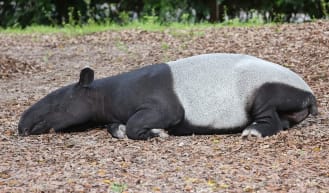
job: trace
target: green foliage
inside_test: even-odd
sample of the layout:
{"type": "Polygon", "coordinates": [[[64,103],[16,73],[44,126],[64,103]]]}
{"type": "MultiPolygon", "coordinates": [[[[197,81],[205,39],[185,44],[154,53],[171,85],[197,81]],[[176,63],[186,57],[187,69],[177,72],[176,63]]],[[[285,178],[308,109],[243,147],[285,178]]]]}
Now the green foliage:
{"type": "Polygon", "coordinates": [[[180,22],[180,21],[187,22],[188,22],[191,17],[191,7],[188,0],[183,0],[179,1],[175,0],[144,0],[144,5],[143,9],[141,13],[144,17],[149,15],[154,16],[152,17],[157,16],[156,20],[161,23],[180,22]]]}
{"type": "Polygon", "coordinates": [[[329,0],[255,0],[251,1],[239,0],[144,0],[63,0],[0,0],[0,26],[5,28],[8,27],[20,27],[24,28],[33,25],[58,25],[74,27],[92,23],[104,24],[115,23],[122,25],[126,25],[136,22],[136,20],[149,24],[159,23],[165,25],[176,22],[187,24],[199,22],[223,22],[227,24],[234,23],[238,20],[241,22],[240,12],[243,11],[246,15],[243,21],[254,23],[275,22],[289,22],[296,13],[303,13],[308,15],[312,18],[328,18],[329,14],[329,0]]]}
{"type": "Polygon", "coordinates": [[[127,189],[127,185],[125,184],[116,183],[112,183],[110,188],[112,192],[118,193],[122,193],[123,192],[127,189]]]}
{"type": "Polygon", "coordinates": [[[36,23],[43,24],[47,24],[51,23],[51,11],[52,7],[50,2],[51,0],[30,1],[20,0],[0,0],[0,25],[4,27],[11,26],[20,26],[24,27],[36,23]]]}
{"type": "Polygon", "coordinates": [[[329,2],[327,2],[324,0],[320,0],[321,4],[321,9],[327,19],[329,16],[329,2]]]}
{"type": "Polygon", "coordinates": [[[130,19],[129,14],[125,11],[123,11],[119,13],[119,17],[120,21],[121,24],[126,25],[129,23],[130,23],[130,19]]]}

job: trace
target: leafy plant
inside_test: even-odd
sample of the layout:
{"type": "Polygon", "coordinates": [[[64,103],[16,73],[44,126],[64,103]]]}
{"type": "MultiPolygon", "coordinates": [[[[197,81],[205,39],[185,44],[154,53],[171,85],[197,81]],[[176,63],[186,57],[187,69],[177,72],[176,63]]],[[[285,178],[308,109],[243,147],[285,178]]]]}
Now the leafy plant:
{"type": "Polygon", "coordinates": [[[123,183],[112,183],[110,187],[111,191],[116,193],[120,193],[124,192],[127,188],[127,185],[123,183]]]}

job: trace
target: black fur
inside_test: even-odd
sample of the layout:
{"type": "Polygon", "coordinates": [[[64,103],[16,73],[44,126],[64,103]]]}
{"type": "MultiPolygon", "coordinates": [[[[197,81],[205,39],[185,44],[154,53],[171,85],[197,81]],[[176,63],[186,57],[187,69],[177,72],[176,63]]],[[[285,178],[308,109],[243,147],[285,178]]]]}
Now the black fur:
{"type": "Polygon", "coordinates": [[[148,66],[141,69],[116,76],[99,80],[94,82],[93,87],[99,95],[104,97],[104,102],[93,107],[99,109],[105,108],[105,110],[98,114],[95,122],[113,123],[122,123],[126,124],[127,136],[132,139],[146,139],[154,136],[150,130],[154,128],[167,128],[183,119],[183,109],[172,89],[173,82],[168,65],[162,64],[158,64],[156,65],[148,66]],[[108,115],[110,111],[111,116],[108,115]]]}
{"type": "Polygon", "coordinates": [[[60,89],[50,94],[34,105],[23,114],[19,124],[19,133],[22,135],[39,134],[48,132],[51,127],[58,131],[69,131],[75,129],[83,125],[104,125],[112,123],[126,124],[127,136],[132,139],[147,139],[155,136],[150,130],[154,128],[166,128],[176,124],[182,120],[184,116],[184,111],[173,91],[173,82],[169,67],[165,64],[156,64],[139,69],[134,71],[121,74],[116,76],[100,79],[93,81],[93,71],[88,68],[81,71],[79,82],[60,89]],[[40,122],[45,121],[41,128],[35,129],[34,125],[40,122]],[[60,114],[48,113],[50,111],[62,112],[62,117],[60,114]],[[80,103],[80,105],[70,106],[70,103],[80,103]],[[62,124],[57,125],[53,123],[53,119],[62,124]],[[84,107],[82,110],[80,106],[84,107]],[[76,113],[77,115],[71,116],[76,113]]]}
{"type": "Polygon", "coordinates": [[[260,87],[256,93],[256,94],[250,113],[253,123],[248,127],[255,129],[260,132],[263,137],[272,135],[282,130],[290,127],[300,122],[306,118],[310,114],[315,115],[317,114],[316,101],[314,95],[310,93],[287,85],[275,83],[268,83],[260,87]]]}

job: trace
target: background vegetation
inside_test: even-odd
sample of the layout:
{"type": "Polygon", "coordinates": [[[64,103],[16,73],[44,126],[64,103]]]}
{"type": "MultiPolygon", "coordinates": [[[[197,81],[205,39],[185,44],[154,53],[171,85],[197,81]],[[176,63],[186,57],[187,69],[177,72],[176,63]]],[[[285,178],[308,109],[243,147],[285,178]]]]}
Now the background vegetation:
{"type": "Polygon", "coordinates": [[[302,21],[328,17],[329,4],[329,0],[250,0],[248,1],[242,0],[145,0],[0,0],[0,26],[4,28],[9,27],[26,27],[32,25],[63,25],[67,24],[82,25],[88,23],[114,23],[124,25],[133,21],[146,22],[152,21],[166,24],[174,22],[190,23],[205,22],[219,22],[228,21],[235,18],[242,22],[249,21],[256,18],[265,22],[294,22],[301,18],[302,21]]]}

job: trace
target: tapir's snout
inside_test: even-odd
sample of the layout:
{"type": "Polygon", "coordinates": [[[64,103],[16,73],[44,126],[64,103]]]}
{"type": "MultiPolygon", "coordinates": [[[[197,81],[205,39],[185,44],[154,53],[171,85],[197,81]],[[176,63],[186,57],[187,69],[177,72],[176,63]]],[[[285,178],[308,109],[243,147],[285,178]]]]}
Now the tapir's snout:
{"type": "Polygon", "coordinates": [[[18,134],[21,136],[28,136],[29,134],[29,129],[27,128],[18,127],[18,134]]]}
{"type": "Polygon", "coordinates": [[[25,127],[18,127],[18,131],[20,136],[37,135],[45,133],[48,133],[50,129],[51,128],[47,127],[46,123],[43,121],[44,122],[40,122],[31,128],[25,127]]]}
{"type": "Polygon", "coordinates": [[[23,136],[28,136],[32,134],[33,133],[31,133],[29,128],[19,128],[18,132],[19,131],[18,133],[19,135],[25,137],[23,136]]]}
{"type": "Polygon", "coordinates": [[[46,120],[35,119],[35,115],[34,117],[31,113],[24,112],[19,122],[18,127],[18,134],[21,136],[36,135],[44,133],[48,133],[50,129],[46,121],[46,120]]]}
{"type": "Polygon", "coordinates": [[[25,116],[26,118],[26,113],[24,113],[21,118],[18,124],[18,134],[21,136],[28,136],[30,133],[30,126],[28,125],[25,116]]]}

